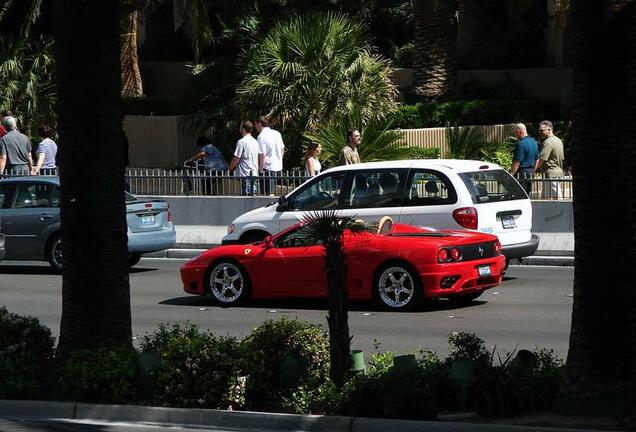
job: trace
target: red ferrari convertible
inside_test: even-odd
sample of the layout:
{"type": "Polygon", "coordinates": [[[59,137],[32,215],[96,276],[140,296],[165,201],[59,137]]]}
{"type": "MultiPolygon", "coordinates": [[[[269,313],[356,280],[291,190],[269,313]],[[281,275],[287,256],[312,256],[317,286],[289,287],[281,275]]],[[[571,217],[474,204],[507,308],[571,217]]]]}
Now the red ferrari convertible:
{"type": "MultiPolygon", "coordinates": [[[[447,298],[460,302],[468,302],[480,296],[484,290],[498,285],[501,281],[506,259],[500,252],[501,246],[496,236],[478,232],[423,229],[408,225],[396,224],[375,233],[344,233],[344,247],[348,266],[347,283],[350,299],[375,299],[388,309],[403,310],[414,306],[423,299],[447,298]]],[[[308,244],[307,236],[302,235],[303,225],[299,224],[263,241],[245,245],[227,245],[208,250],[182,266],[181,275],[185,292],[200,295],[210,295],[217,304],[230,306],[248,298],[327,297],[327,287],[323,247],[319,244],[308,244]]]]}

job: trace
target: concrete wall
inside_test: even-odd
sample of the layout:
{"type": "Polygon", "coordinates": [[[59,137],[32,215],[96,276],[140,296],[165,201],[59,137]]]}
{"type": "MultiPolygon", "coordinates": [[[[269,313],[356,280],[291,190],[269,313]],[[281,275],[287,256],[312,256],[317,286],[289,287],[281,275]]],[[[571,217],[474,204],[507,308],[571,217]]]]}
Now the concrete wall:
{"type": "MultiPolygon", "coordinates": [[[[227,226],[238,216],[248,211],[265,205],[275,201],[273,197],[177,197],[173,196],[159,197],[151,197],[166,199],[170,205],[174,222],[177,230],[177,245],[184,247],[202,247],[215,244],[220,244],[222,237],[226,234],[227,226]]],[[[533,207],[533,232],[539,235],[541,239],[538,255],[549,255],[572,256],[574,251],[573,214],[571,201],[532,201],[533,207]]]]}

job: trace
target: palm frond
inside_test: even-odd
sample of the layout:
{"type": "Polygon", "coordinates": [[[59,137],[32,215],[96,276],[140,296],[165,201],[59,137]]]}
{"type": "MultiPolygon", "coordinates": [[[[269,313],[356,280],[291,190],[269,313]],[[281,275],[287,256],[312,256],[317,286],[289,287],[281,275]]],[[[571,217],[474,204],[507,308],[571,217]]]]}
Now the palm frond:
{"type": "Polygon", "coordinates": [[[446,133],[449,152],[449,157],[457,159],[472,159],[476,160],[480,159],[482,147],[484,146],[485,142],[483,131],[479,128],[468,126],[464,126],[460,127],[456,125],[454,127],[447,123],[446,128],[446,133]]]}
{"type": "Polygon", "coordinates": [[[356,219],[356,215],[342,215],[335,209],[326,209],[328,210],[313,211],[305,213],[301,221],[303,226],[296,235],[309,241],[322,244],[326,247],[342,241],[343,235],[347,230],[354,234],[359,234],[374,231],[374,227],[356,219]]]}

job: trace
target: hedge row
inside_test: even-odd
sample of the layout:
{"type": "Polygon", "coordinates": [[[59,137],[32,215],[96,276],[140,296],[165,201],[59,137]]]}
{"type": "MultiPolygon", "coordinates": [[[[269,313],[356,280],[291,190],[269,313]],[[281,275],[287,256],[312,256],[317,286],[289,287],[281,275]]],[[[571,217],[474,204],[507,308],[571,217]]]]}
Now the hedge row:
{"type": "Polygon", "coordinates": [[[468,100],[437,103],[418,103],[414,105],[401,105],[393,118],[393,126],[397,128],[408,129],[435,127],[443,127],[447,124],[472,125],[504,124],[522,122],[539,121],[547,119],[554,121],[561,118],[559,105],[558,101],[527,99],[520,100],[509,99],[505,100],[468,100]]]}
{"type": "Polygon", "coordinates": [[[328,378],[329,356],[327,336],[320,328],[307,322],[285,318],[275,321],[266,321],[241,341],[231,337],[220,337],[191,325],[162,325],[152,334],[144,336],[138,348],[104,348],[94,351],[77,351],[62,365],[54,366],[53,343],[49,330],[33,319],[20,317],[0,308],[0,398],[15,399],[46,398],[97,403],[146,404],[176,407],[266,410],[303,413],[419,419],[433,419],[439,412],[471,407],[486,415],[504,415],[526,410],[551,407],[563,380],[563,365],[550,351],[520,352],[495,362],[481,339],[472,334],[458,333],[450,335],[451,353],[444,361],[432,352],[420,351],[412,362],[396,367],[392,352],[373,353],[366,373],[353,374],[340,390],[328,378]],[[467,393],[457,393],[458,381],[452,377],[453,364],[458,360],[469,360],[474,367],[474,380],[467,383],[467,393]]]}

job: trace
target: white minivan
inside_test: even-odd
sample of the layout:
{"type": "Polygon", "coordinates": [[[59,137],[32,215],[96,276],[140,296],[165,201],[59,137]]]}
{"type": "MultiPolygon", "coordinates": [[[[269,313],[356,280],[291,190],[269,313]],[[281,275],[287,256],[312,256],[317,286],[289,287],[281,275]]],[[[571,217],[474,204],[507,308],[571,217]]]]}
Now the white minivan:
{"type": "Polygon", "coordinates": [[[424,159],[375,162],[335,167],[312,178],[275,203],[248,212],[236,218],[228,228],[223,244],[250,243],[279,232],[302,219],[309,210],[338,209],[342,215],[351,215],[368,222],[376,222],[383,216],[390,216],[395,222],[441,229],[469,229],[498,235],[506,260],[526,257],[535,253],[540,239],[532,233],[532,207],[530,199],[518,182],[498,165],[486,162],[465,160],[424,159]]]}

